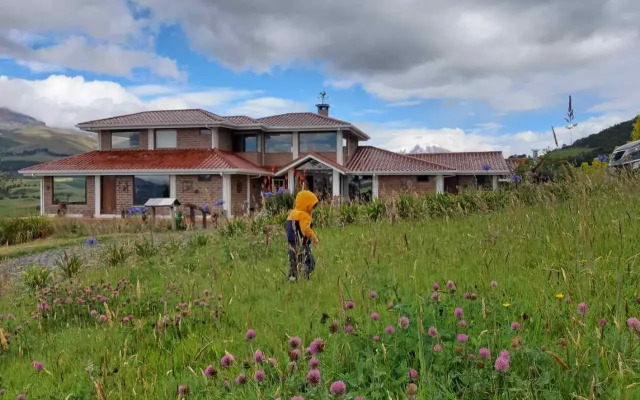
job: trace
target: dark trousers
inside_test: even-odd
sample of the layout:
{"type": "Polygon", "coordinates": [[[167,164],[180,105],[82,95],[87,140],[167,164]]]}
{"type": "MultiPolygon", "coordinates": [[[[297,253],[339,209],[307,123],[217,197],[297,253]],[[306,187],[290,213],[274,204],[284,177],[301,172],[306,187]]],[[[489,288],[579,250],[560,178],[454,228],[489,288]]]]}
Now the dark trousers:
{"type": "Polygon", "coordinates": [[[297,278],[299,271],[304,271],[305,276],[308,280],[311,273],[315,267],[315,260],[311,252],[310,244],[303,244],[296,246],[290,246],[288,251],[290,264],[289,277],[297,278]]]}

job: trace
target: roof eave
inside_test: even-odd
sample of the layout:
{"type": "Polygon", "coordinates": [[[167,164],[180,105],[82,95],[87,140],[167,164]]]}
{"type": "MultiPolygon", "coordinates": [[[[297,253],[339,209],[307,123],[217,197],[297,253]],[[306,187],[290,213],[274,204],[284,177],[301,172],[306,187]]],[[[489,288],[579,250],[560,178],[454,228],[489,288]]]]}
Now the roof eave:
{"type": "Polygon", "coordinates": [[[218,127],[237,128],[235,125],[218,122],[208,123],[196,124],[192,123],[184,124],[161,124],[117,125],[79,124],[75,125],[78,129],[90,131],[95,130],[113,130],[115,129],[120,130],[129,129],[133,130],[140,129],[161,129],[184,128],[199,128],[218,127]]]}
{"type": "Polygon", "coordinates": [[[281,175],[287,172],[292,168],[294,168],[307,161],[310,159],[312,159],[325,165],[332,169],[337,171],[344,175],[351,173],[345,167],[339,168],[326,162],[313,154],[308,154],[291,162],[278,170],[274,173],[276,177],[277,176],[281,175]]]}
{"type": "Polygon", "coordinates": [[[233,174],[262,175],[273,176],[273,173],[265,170],[256,170],[237,168],[231,168],[227,169],[213,169],[209,170],[205,169],[153,169],[121,170],[59,170],[55,171],[39,170],[19,170],[18,173],[27,176],[93,176],[97,175],[101,176],[106,175],[142,175],[140,174],[149,175],[200,175],[223,174],[233,174]]]}
{"type": "Polygon", "coordinates": [[[351,175],[410,175],[408,176],[415,175],[435,175],[456,174],[458,171],[447,171],[443,170],[433,171],[388,171],[378,170],[374,171],[370,170],[363,170],[361,171],[349,171],[348,174],[351,175]]]}

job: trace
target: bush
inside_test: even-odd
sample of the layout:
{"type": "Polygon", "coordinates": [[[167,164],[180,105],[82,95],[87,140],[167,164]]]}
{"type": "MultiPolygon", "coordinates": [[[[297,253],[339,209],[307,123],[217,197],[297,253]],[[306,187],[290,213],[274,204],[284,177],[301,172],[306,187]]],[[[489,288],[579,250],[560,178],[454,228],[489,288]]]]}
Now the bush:
{"type": "Polygon", "coordinates": [[[0,219],[0,244],[5,244],[12,245],[24,243],[37,239],[45,238],[51,235],[54,229],[50,220],[42,217],[30,217],[28,218],[10,218],[0,219]]]}
{"type": "Polygon", "coordinates": [[[129,252],[128,248],[124,245],[120,245],[117,243],[112,243],[106,247],[106,253],[104,258],[107,264],[114,267],[121,265],[126,261],[129,256],[129,252]]]}
{"type": "Polygon", "coordinates": [[[45,287],[52,281],[50,268],[34,265],[30,265],[26,270],[22,272],[24,279],[25,284],[29,289],[34,291],[45,287]]]}
{"type": "Polygon", "coordinates": [[[287,212],[292,209],[293,209],[295,201],[295,195],[288,192],[281,193],[265,198],[265,208],[269,214],[274,215],[283,212],[287,212]]]}
{"type": "Polygon", "coordinates": [[[65,250],[62,257],[56,261],[55,266],[61,271],[63,275],[66,279],[70,279],[76,276],[80,271],[82,267],[82,259],[76,254],[68,255],[65,250]]]}

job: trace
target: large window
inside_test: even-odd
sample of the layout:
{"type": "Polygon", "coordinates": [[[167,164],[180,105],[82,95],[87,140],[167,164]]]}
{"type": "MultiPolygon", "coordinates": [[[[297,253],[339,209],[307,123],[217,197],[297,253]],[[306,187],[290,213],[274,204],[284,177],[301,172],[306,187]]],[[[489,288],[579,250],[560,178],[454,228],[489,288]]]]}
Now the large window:
{"type": "Polygon", "coordinates": [[[280,133],[278,134],[265,134],[265,153],[291,153],[292,147],[292,133],[280,133]]]}
{"type": "Polygon", "coordinates": [[[111,137],[111,149],[138,149],[140,145],[140,132],[112,132],[111,137]]]}
{"type": "Polygon", "coordinates": [[[155,146],[157,149],[170,148],[177,148],[177,134],[176,130],[156,130],[155,135],[155,146]]]}
{"type": "Polygon", "coordinates": [[[65,203],[66,204],[86,204],[86,177],[53,177],[53,194],[52,196],[53,204],[65,203]]]}
{"type": "Polygon", "coordinates": [[[237,134],[233,136],[233,152],[260,152],[259,138],[258,134],[237,134]]]}
{"type": "Polygon", "coordinates": [[[316,152],[336,152],[336,133],[312,133],[300,132],[299,137],[300,153],[316,152]]]}
{"type": "Polygon", "coordinates": [[[134,205],[143,205],[151,198],[168,198],[170,195],[170,181],[169,176],[134,176],[134,205]]]}

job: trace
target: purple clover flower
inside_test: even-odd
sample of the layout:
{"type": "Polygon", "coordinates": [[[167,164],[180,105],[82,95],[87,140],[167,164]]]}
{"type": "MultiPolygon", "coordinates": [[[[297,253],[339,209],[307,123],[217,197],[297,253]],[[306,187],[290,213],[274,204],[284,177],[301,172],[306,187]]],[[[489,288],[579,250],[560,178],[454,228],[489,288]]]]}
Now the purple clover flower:
{"type": "Polygon", "coordinates": [[[91,247],[96,246],[98,243],[98,239],[94,237],[92,237],[87,239],[86,238],[85,244],[86,246],[91,247]]]}
{"type": "Polygon", "coordinates": [[[346,384],[342,381],[336,381],[331,384],[330,388],[330,392],[335,395],[344,395],[346,392],[346,384]]]}

